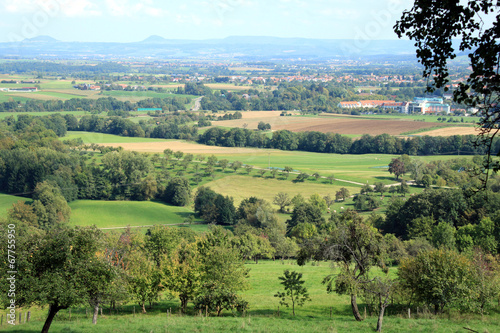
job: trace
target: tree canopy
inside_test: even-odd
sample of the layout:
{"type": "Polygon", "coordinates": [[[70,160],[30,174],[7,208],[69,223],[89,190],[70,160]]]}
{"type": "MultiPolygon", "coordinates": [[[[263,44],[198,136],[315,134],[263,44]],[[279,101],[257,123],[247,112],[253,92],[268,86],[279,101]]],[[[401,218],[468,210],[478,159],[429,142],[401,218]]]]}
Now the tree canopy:
{"type": "MultiPolygon", "coordinates": [[[[423,76],[433,80],[429,82],[428,91],[443,87],[447,92],[450,74],[448,66],[449,61],[457,57],[459,52],[464,52],[468,55],[471,71],[469,76],[465,82],[459,82],[457,89],[453,91],[453,97],[455,102],[479,108],[478,114],[481,118],[478,124],[480,131],[478,143],[487,147],[489,156],[492,152],[493,141],[500,128],[500,110],[498,106],[500,99],[500,89],[498,72],[500,68],[500,60],[497,56],[500,52],[500,8],[497,0],[439,1],[416,0],[411,10],[404,11],[401,18],[393,28],[399,37],[405,35],[415,42],[417,49],[417,56],[424,67],[423,76]],[[459,43],[453,41],[458,37],[459,43]]],[[[486,170],[493,164],[494,170],[499,171],[500,165],[498,161],[493,162],[487,159],[485,165],[486,170]]],[[[486,183],[488,179],[488,171],[483,178],[486,183]]]]}

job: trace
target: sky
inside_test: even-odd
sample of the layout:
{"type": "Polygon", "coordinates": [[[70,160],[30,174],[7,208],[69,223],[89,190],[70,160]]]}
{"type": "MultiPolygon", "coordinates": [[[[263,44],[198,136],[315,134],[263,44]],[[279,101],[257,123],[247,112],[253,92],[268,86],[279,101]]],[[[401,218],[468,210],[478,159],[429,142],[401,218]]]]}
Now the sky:
{"type": "Polygon", "coordinates": [[[408,0],[220,0],[32,0],[0,0],[0,42],[16,41],[43,35],[47,35],[62,41],[101,42],[134,42],[143,40],[153,34],[169,39],[217,39],[232,36],[268,36],[288,38],[292,37],[326,39],[398,39],[392,28],[404,9],[411,9],[413,1],[408,0]]]}

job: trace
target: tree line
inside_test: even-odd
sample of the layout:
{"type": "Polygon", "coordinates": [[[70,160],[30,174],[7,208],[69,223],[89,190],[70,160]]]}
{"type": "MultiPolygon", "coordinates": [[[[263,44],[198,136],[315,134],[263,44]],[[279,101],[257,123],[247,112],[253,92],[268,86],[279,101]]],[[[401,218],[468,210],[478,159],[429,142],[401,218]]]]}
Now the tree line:
{"type": "MultiPolygon", "coordinates": [[[[420,136],[409,138],[400,138],[384,134],[373,136],[366,134],[355,140],[338,134],[315,132],[293,132],[286,130],[274,131],[271,138],[247,129],[235,128],[229,129],[211,128],[199,135],[198,142],[207,145],[230,147],[249,147],[268,148],[286,150],[296,150],[323,153],[354,154],[393,154],[426,155],[467,154],[485,154],[486,148],[476,145],[476,137],[472,135],[443,137],[420,136]]],[[[494,143],[493,152],[500,151],[500,140],[496,139],[494,143]]]]}
{"type": "Polygon", "coordinates": [[[185,110],[185,105],[190,102],[188,98],[182,97],[150,98],[135,102],[126,101],[124,102],[112,97],[102,97],[95,100],[86,98],[73,98],[65,101],[59,100],[49,100],[45,101],[30,99],[25,102],[17,101],[9,101],[0,103],[0,112],[31,112],[54,111],[66,111],[71,110],[76,111],[78,110],[91,112],[116,111],[133,111],[139,108],[161,108],[165,111],[172,111],[185,110]]]}

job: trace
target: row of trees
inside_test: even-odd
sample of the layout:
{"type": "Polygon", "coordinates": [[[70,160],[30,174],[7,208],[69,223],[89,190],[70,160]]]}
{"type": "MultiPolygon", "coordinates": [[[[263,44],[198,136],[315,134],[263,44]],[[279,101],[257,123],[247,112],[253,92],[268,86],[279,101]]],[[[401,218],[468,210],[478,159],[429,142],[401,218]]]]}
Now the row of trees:
{"type": "Polygon", "coordinates": [[[30,99],[25,102],[11,101],[0,103],[0,112],[31,112],[81,110],[90,112],[117,111],[133,111],[139,108],[161,108],[165,111],[172,111],[185,110],[190,100],[184,97],[152,98],[146,99],[136,102],[124,101],[120,101],[112,97],[103,97],[96,99],[78,98],[74,98],[65,101],[59,100],[49,100],[45,101],[30,99]]]}
{"type": "MultiPolygon", "coordinates": [[[[443,137],[432,137],[428,136],[408,138],[399,138],[384,134],[375,136],[365,135],[356,140],[336,134],[316,132],[301,132],[297,133],[286,130],[275,131],[271,138],[247,129],[235,128],[231,129],[211,128],[199,136],[198,142],[209,145],[232,147],[250,147],[269,148],[285,150],[296,150],[326,153],[353,154],[366,154],[370,153],[387,154],[427,155],[450,154],[482,154],[486,151],[484,147],[475,146],[476,139],[474,135],[443,137]]],[[[495,152],[500,150],[500,140],[496,140],[493,148],[495,152]]]]}
{"type": "MultiPolygon", "coordinates": [[[[6,220],[0,221],[1,226],[6,229],[7,225],[14,226],[16,233],[16,258],[15,269],[20,272],[16,281],[16,306],[49,305],[49,313],[41,332],[48,332],[54,317],[60,310],[87,304],[93,308],[93,324],[97,323],[98,309],[106,304],[111,307],[131,301],[139,302],[143,312],[166,293],[177,296],[181,302],[181,311],[186,312],[188,302],[193,302],[196,310],[219,315],[224,311],[244,311],[249,305],[236,293],[247,288],[248,269],[244,267],[242,254],[237,246],[238,240],[221,229],[216,228],[202,237],[197,236],[194,231],[156,226],[145,235],[128,229],[120,235],[107,235],[95,228],[54,228],[48,231],[41,230],[12,210],[6,220]]],[[[9,304],[7,284],[2,284],[1,303],[9,304]]],[[[1,239],[7,245],[7,232],[1,239]]],[[[6,273],[8,264],[5,260],[2,264],[6,273]]],[[[6,246],[0,250],[7,257],[6,246]]]]}

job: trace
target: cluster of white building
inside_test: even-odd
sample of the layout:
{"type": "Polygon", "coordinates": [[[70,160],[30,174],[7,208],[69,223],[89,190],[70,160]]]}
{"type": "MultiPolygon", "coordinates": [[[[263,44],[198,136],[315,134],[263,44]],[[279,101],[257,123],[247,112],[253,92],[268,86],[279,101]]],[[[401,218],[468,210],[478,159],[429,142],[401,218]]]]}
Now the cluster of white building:
{"type": "Polygon", "coordinates": [[[0,91],[9,92],[25,93],[28,92],[34,92],[38,91],[38,88],[36,87],[24,87],[20,88],[0,88],[0,91]]]}
{"type": "Polygon", "coordinates": [[[411,114],[413,113],[430,114],[444,113],[449,114],[451,111],[450,105],[444,103],[442,98],[438,97],[415,97],[413,102],[397,102],[393,100],[368,100],[354,101],[340,102],[338,107],[351,109],[356,108],[374,108],[379,107],[383,109],[390,109],[402,113],[411,114]]]}

